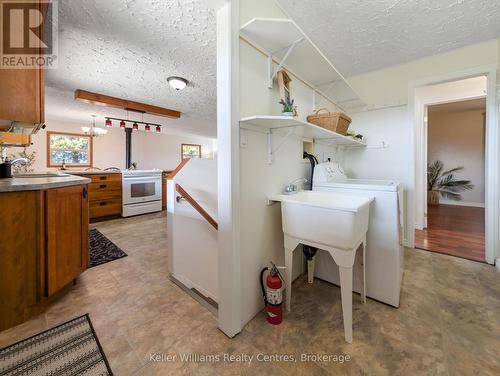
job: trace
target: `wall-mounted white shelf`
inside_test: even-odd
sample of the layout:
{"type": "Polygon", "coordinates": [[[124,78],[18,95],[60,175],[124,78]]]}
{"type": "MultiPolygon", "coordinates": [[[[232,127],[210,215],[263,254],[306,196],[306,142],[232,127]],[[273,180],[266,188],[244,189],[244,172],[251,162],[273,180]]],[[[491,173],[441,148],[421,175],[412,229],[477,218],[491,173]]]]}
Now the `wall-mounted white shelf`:
{"type": "Polygon", "coordinates": [[[363,108],[366,104],[333,65],[302,31],[293,20],[288,19],[254,18],[240,28],[240,36],[269,56],[269,86],[272,87],[272,82],[277,70],[283,67],[312,86],[314,90],[329,98],[345,111],[350,109],[363,108]],[[278,62],[278,68],[274,67],[273,59],[278,62]]]}
{"type": "Polygon", "coordinates": [[[356,140],[348,136],[344,136],[332,131],[325,129],[313,124],[292,117],[282,116],[266,116],[256,115],[254,116],[245,117],[240,120],[240,124],[247,124],[256,127],[265,129],[268,131],[293,129],[295,134],[301,135],[303,137],[308,138],[335,146],[355,146],[366,147],[366,145],[363,141],[356,140]]]}

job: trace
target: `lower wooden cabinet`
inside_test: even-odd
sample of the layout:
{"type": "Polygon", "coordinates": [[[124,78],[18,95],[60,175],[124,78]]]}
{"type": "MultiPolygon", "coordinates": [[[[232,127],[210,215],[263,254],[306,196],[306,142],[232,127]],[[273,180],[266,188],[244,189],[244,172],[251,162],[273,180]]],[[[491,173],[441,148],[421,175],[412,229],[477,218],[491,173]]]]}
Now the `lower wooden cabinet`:
{"type": "Polygon", "coordinates": [[[45,289],[44,272],[45,246],[44,201],[43,192],[39,191],[19,192],[0,193],[0,331],[18,324],[28,319],[29,313],[28,308],[34,305],[41,300],[45,289]]]}
{"type": "Polygon", "coordinates": [[[106,217],[122,215],[122,177],[120,173],[99,173],[94,174],[82,174],[78,176],[89,178],[93,181],[89,186],[90,219],[96,219],[106,217]]]}
{"type": "Polygon", "coordinates": [[[86,185],[81,185],[47,190],[0,193],[0,331],[25,322],[44,299],[75,280],[88,266],[89,254],[89,241],[88,237],[89,225],[88,189],[86,185]]]}
{"type": "Polygon", "coordinates": [[[46,233],[47,255],[47,293],[51,295],[72,281],[88,267],[89,241],[88,235],[89,229],[89,217],[88,190],[87,186],[75,186],[58,189],[53,189],[46,191],[46,207],[47,229],[46,233]]]}

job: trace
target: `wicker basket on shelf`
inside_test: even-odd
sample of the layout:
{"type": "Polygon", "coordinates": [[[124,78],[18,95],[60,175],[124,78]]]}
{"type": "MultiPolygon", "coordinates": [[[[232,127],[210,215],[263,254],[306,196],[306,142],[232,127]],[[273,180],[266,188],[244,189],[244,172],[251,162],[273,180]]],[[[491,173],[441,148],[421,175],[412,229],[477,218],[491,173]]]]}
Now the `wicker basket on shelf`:
{"type": "Polygon", "coordinates": [[[314,114],[307,117],[307,121],[311,123],[331,131],[338,133],[342,135],[346,135],[350,124],[352,120],[350,117],[343,113],[339,112],[330,112],[326,109],[318,109],[314,114]],[[323,111],[326,111],[326,113],[319,113],[323,111]]]}

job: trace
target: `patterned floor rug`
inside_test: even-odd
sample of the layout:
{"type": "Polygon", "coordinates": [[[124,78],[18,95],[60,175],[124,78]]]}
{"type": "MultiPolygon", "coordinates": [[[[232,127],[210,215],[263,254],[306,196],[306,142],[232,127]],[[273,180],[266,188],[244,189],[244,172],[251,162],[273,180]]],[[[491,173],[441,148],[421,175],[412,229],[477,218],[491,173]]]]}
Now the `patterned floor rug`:
{"type": "Polygon", "coordinates": [[[50,376],[102,376],[113,375],[107,360],[93,328],[88,314],[70,321],[0,350],[0,375],[11,376],[50,376]]]}
{"type": "Polygon", "coordinates": [[[90,247],[90,263],[89,267],[93,267],[118,259],[122,258],[127,256],[127,254],[96,229],[92,229],[89,231],[90,247]]]}

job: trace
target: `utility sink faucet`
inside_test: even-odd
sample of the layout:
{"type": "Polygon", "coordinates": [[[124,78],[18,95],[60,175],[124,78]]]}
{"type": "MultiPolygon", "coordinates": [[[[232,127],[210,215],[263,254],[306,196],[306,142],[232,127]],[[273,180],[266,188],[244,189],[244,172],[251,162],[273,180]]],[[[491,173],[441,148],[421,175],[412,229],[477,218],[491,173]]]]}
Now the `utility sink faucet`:
{"type": "Polygon", "coordinates": [[[294,194],[298,192],[298,183],[306,183],[307,181],[307,179],[303,178],[299,178],[294,180],[285,186],[284,190],[284,194],[294,194]]]}

